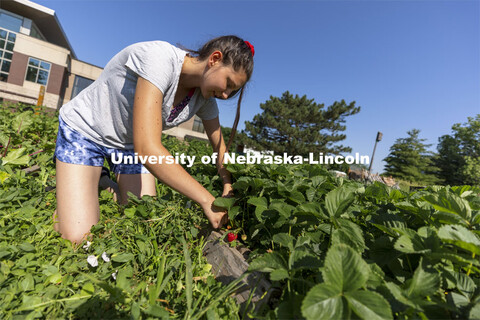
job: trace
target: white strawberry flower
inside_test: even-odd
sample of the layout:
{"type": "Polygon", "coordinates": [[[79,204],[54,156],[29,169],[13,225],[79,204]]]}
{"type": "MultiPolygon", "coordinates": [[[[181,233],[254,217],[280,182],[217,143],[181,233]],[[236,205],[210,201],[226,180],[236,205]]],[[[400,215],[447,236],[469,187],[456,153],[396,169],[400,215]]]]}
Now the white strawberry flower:
{"type": "Polygon", "coordinates": [[[112,272],[112,277],[115,281],[116,279],[116,278],[118,270],[117,270],[113,273],[112,272]]]}
{"type": "Polygon", "coordinates": [[[87,252],[92,243],[89,241],[87,241],[86,245],[83,246],[83,250],[84,248],[87,252]]]}
{"type": "Polygon", "coordinates": [[[93,267],[97,267],[98,265],[98,260],[96,256],[94,255],[90,255],[89,257],[88,255],[87,262],[93,267]]]}
{"type": "Polygon", "coordinates": [[[103,252],[102,256],[101,256],[104,261],[106,262],[110,262],[110,258],[107,256],[106,252],[103,252]]]}

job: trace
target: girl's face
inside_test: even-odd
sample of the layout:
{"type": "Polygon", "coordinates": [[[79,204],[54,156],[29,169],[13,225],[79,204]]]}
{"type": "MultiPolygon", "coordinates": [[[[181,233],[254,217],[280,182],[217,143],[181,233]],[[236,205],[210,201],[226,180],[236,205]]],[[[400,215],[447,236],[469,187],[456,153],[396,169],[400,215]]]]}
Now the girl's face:
{"type": "Polygon", "coordinates": [[[201,89],[203,96],[207,99],[213,97],[221,99],[227,99],[231,93],[239,89],[245,85],[247,78],[246,74],[243,70],[235,71],[232,66],[226,66],[222,63],[221,58],[222,55],[218,50],[210,56],[208,63],[208,68],[204,74],[201,89]]]}

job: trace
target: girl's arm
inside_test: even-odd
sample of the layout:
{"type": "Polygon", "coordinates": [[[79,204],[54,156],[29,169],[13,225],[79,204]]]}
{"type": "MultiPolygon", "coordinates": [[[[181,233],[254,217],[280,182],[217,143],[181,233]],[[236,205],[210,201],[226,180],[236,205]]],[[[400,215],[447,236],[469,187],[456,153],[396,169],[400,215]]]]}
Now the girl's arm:
{"type": "Polygon", "coordinates": [[[218,116],[216,118],[209,120],[202,120],[205,130],[213,149],[213,151],[217,153],[217,160],[216,164],[219,175],[221,177],[224,184],[224,191],[222,196],[232,196],[233,194],[231,174],[226,169],[223,164],[223,160],[226,149],[226,147],[221,130],[220,124],[218,116]]]}
{"type": "MultiPolygon", "coordinates": [[[[134,100],[133,115],[133,136],[135,152],[142,156],[167,156],[171,155],[168,150],[164,147],[161,140],[162,130],[162,110],[163,94],[158,88],[148,81],[138,76],[138,78],[134,100]]],[[[179,192],[196,202],[201,206],[210,222],[214,228],[220,228],[226,221],[227,217],[226,213],[213,205],[214,197],[178,164],[151,164],[148,162],[144,165],[155,177],[179,192]]]]}

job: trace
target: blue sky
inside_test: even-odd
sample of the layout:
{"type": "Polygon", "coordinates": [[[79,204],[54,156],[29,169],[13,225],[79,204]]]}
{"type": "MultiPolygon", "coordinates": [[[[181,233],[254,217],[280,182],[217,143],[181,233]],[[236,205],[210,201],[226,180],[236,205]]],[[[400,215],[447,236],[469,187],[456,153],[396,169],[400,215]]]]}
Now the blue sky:
{"type": "MultiPolygon", "coordinates": [[[[244,129],[244,122],[261,112],[260,105],[272,96],[281,96],[285,91],[312,99],[327,106],[343,99],[348,103],[354,100],[361,108],[360,113],[346,119],[347,138],[342,144],[352,147],[353,152],[371,156],[377,131],[383,132],[383,140],[378,144],[372,171],[382,172],[385,158],[396,139],[407,136],[407,131],[416,128],[421,130],[420,136],[435,149],[440,136],[450,134],[453,123],[466,123],[468,118],[480,113],[480,1],[233,1],[109,1],[39,0],[35,2],[54,10],[79,59],[102,67],[121,49],[135,42],[151,40],[163,40],[195,49],[212,37],[227,34],[235,34],[251,42],[256,48],[254,73],[244,99],[239,129],[244,129]]],[[[221,123],[226,127],[233,124],[236,101],[219,102],[221,123]]]]}

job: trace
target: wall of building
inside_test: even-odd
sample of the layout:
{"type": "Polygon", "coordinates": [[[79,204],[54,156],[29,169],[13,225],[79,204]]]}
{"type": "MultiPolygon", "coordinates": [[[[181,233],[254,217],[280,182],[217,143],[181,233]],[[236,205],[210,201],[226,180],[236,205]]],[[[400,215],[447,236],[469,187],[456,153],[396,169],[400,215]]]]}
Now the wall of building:
{"type": "MultiPolygon", "coordinates": [[[[28,67],[28,62],[30,57],[50,63],[49,77],[47,82],[43,104],[48,107],[54,109],[58,109],[70,100],[76,75],[92,80],[96,80],[100,75],[103,69],[99,67],[74,59],[75,54],[65,47],[59,46],[43,40],[30,36],[30,30],[32,27],[32,20],[24,18],[20,32],[16,32],[16,37],[10,69],[8,73],[8,78],[7,82],[0,81],[0,98],[6,101],[21,102],[27,104],[36,105],[42,85],[40,84],[25,80],[28,67]]],[[[207,140],[206,134],[198,132],[192,130],[195,119],[191,120],[176,127],[164,131],[165,134],[172,135],[184,140],[186,136],[207,140]]],[[[54,27],[58,29],[59,26],[53,24],[49,27],[54,27]]],[[[43,27],[44,33],[50,29],[43,27]]],[[[23,14],[18,9],[17,15],[23,14]]]]}
{"type": "Polygon", "coordinates": [[[74,59],[71,60],[70,74],[69,74],[65,84],[65,91],[63,103],[67,103],[71,98],[75,76],[75,74],[88,79],[95,80],[99,77],[103,69],[99,67],[74,59]]]}
{"type": "Polygon", "coordinates": [[[16,101],[28,104],[36,104],[39,95],[41,84],[25,80],[29,56],[30,57],[41,60],[51,64],[44,100],[44,105],[51,108],[57,109],[63,102],[62,98],[64,90],[63,84],[67,75],[68,65],[68,57],[70,52],[66,49],[32,37],[18,33],[15,43],[11,65],[7,82],[0,82],[0,97],[5,100],[16,101]]]}
{"type": "Polygon", "coordinates": [[[192,137],[203,140],[208,140],[207,134],[194,131],[192,129],[194,121],[194,117],[186,122],[183,123],[176,127],[164,130],[163,131],[164,134],[175,136],[183,141],[187,135],[190,139],[192,137]]]}

